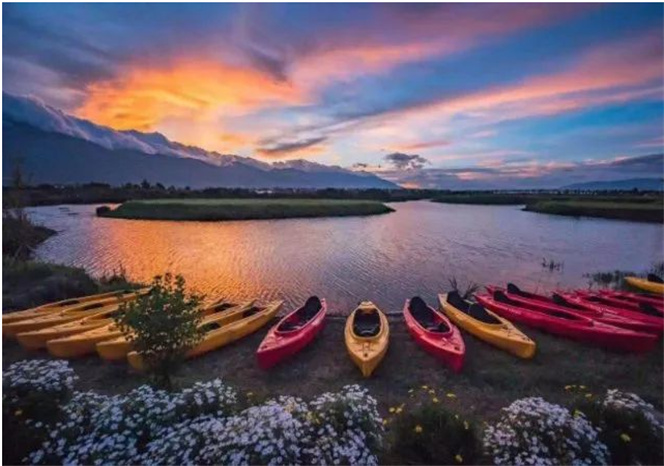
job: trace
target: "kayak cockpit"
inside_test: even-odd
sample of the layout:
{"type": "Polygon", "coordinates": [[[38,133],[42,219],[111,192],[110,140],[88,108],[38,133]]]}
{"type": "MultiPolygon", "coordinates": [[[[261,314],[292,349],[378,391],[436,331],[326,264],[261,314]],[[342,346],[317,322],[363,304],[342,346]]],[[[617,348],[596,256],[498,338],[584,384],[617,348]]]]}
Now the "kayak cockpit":
{"type": "Polygon", "coordinates": [[[447,298],[447,302],[452,306],[458,310],[477,320],[487,324],[501,324],[502,322],[486,310],[482,305],[475,303],[471,303],[461,297],[457,291],[448,292],[447,298]]]}
{"type": "Polygon", "coordinates": [[[288,332],[300,329],[316,317],[323,308],[321,300],[316,296],[312,296],[307,299],[304,305],[295,311],[286,319],[279,324],[276,330],[278,332],[288,332]]]}
{"type": "Polygon", "coordinates": [[[381,325],[381,319],[377,308],[373,307],[359,307],[353,314],[352,328],[355,335],[366,338],[375,337],[380,333],[381,325]]]}
{"type": "Polygon", "coordinates": [[[408,308],[412,316],[421,327],[430,332],[441,333],[447,333],[451,331],[451,329],[447,324],[432,308],[428,306],[422,298],[416,296],[409,301],[408,308]]]}
{"type": "Polygon", "coordinates": [[[650,274],[647,275],[647,281],[650,282],[660,284],[664,284],[664,280],[662,278],[655,274],[650,273],[650,274]]]}

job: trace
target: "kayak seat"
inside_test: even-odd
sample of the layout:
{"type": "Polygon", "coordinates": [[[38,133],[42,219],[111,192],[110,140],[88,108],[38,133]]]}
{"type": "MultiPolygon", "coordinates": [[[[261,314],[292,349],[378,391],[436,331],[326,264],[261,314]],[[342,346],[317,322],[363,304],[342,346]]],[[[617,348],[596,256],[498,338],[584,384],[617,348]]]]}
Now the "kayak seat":
{"type": "Polygon", "coordinates": [[[525,296],[528,294],[524,292],[519,288],[519,287],[512,283],[508,283],[507,286],[507,292],[511,294],[522,295],[520,296],[525,296]]]}
{"type": "Polygon", "coordinates": [[[653,316],[660,317],[664,317],[664,314],[651,305],[647,303],[640,303],[639,306],[639,310],[644,313],[653,316]]]}
{"type": "Polygon", "coordinates": [[[497,324],[501,322],[490,314],[479,304],[470,302],[462,298],[457,291],[448,292],[447,300],[453,307],[470,316],[471,317],[484,323],[493,324],[497,324]]]}
{"type": "Polygon", "coordinates": [[[287,321],[280,325],[279,330],[280,331],[289,331],[296,330],[302,327],[302,323],[298,322],[287,321]]]}
{"type": "Polygon", "coordinates": [[[575,309],[584,311],[586,310],[582,307],[569,302],[563,297],[557,293],[553,293],[551,298],[554,304],[555,304],[562,307],[566,307],[571,309],[575,309]]]}
{"type": "Polygon", "coordinates": [[[450,331],[450,328],[440,318],[436,318],[433,310],[426,304],[422,298],[416,296],[411,299],[409,305],[409,309],[414,319],[424,328],[428,331],[442,333],[446,333],[450,331]]]}
{"type": "Polygon", "coordinates": [[[469,308],[468,314],[475,319],[488,324],[499,324],[502,322],[492,315],[487,312],[485,308],[481,305],[476,303],[472,303],[469,308]]]}
{"type": "Polygon", "coordinates": [[[356,312],[353,322],[353,332],[357,335],[364,337],[369,337],[377,335],[380,330],[380,318],[377,312],[372,312],[366,313],[356,312]]]}
{"type": "Polygon", "coordinates": [[[515,302],[506,295],[503,291],[497,290],[495,290],[493,296],[494,300],[498,302],[505,303],[503,304],[515,305],[515,302]]]}
{"type": "Polygon", "coordinates": [[[655,283],[664,284],[664,280],[657,275],[651,273],[647,275],[647,281],[655,283]]]}
{"type": "Polygon", "coordinates": [[[298,314],[303,321],[306,322],[314,318],[322,308],[322,304],[320,300],[317,296],[310,296],[307,300],[302,308],[298,314]]]}

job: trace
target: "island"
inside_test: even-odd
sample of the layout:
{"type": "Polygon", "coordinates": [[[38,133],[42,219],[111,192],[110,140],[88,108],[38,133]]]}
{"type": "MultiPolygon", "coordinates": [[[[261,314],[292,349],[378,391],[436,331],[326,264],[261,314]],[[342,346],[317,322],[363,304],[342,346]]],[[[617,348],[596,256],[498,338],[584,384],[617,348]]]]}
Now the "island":
{"type": "Polygon", "coordinates": [[[363,200],[319,199],[301,199],[289,198],[279,199],[249,198],[247,199],[167,199],[133,200],[122,203],[114,209],[101,207],[97,209],[98,216],[115,218],[154,220],[201,221],[246,220],[327,217],[360,216],[376,215],[393,212],[393,209],[379,201],[363,200]]]}

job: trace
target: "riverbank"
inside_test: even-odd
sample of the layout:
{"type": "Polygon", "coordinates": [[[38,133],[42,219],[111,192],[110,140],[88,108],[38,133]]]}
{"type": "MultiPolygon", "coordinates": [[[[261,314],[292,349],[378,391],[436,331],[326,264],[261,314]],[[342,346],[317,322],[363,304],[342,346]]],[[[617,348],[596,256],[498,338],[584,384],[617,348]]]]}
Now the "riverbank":
{"type": "Polygon", "coordinates": [[[321,199],[178,199],[159,199],[155,200],[129,201],[112,210],[98,209],[98,216],[116,218],[153,220],[182,220],[205,221],[242,220],[296,218],[362,216],[382,214],[392,212],[393,209],[378,201],[321,199]]]}
{"type": "Polygon", "coordinates": [[[596,194],[511,193],[489,192],[465,192],[463,193],[450,193],[434,197],[433,202],[456,204],[485,205],[525,205],[524,210],[532,212],[578,217],[582,216],[658,223],[664,223],[664,203],[661,194],[647,193],[596,194]]]}
{"type": "Polygon", "coordinates": [[[526,205],[524,210],[528,211],[548,214],[581,217],[581,216],[659,223],[664,223],[664,206],[661,202],[643,203],[621,202],[607,202],[587,200],[571,200],[567,201],[544,201],[526,205]]]}
{"type": "MultiPolygon", "coordinates": [[[[269,324],[254,334],[231,345],[185,363],[174,381],[180,386],[189,386],[195,382],[218,378],[259,399],[289,394],[306,398],[354,383],[367,387],[378,400],[381,412],[386,415],[390,406],[398,405],[408,398],[410,389],[426,385],[467,415],[490,420],[499,414],[500,409],[519,397],[540,396],[552,402],[568,403],[570,395],[565,385],[585,385],[590,393],[601,394],[611,387],[634,392],[658,408],[662,409],[663,369],[661,348],[645,355],[634,355],[615,353],[521,327],[538,345],[536,357],[530,361],[518,359],[463,332],[467,348],[467,359],[462,373],[454,374],[422,350],[410,337],[401,318],[390,317],[391,338],[389,351],[372,378],[364,379],[346,353],[343,338],[344,318],[331,317],[316,341],[291,360],[269,371],[263,371],[256,365],[254,352],[267,331],[269,324]]],[[[71,361],[71,365],[80,377],[77,386],[79,390],[92,390],[109,394],[124,393],[147,382],[146,376],[134,372],[124,363],[106,363],[94,355],[71,361]]],[[[25,358],[50,358],[46,352],[28,353],[15,342],[3,342],[3,367],[25,358]]]]}

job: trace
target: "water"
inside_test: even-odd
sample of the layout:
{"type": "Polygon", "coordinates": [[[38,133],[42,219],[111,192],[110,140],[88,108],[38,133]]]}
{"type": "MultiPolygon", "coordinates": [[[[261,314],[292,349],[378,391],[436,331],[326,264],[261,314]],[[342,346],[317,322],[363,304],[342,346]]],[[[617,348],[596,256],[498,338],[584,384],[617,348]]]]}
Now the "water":
{"type": "Polygon", "coordinates": [[[501,284],[512,281],[529,289],[542,291],[563,287],[586,287],[588,282],[583,273],[620,269],[642,271],[663,257],[664,230],[661,225],[598,219],[581,219],[524,212],[515,206],[477,206],[442,204],[419,201],[391,204],[397,211],[386,216],[218,222],[213,223],[127,220],[95,217],[95,206],[54,206],[33,208],[29,210],[35,221],[59,232],[40,246],[35,254],[40,260],[82,267],[95,276],[110,274],[123,267],[130,279],[147,282],[155,275],[170,271],[184,275],[189,285],[211,298],[220,295],[236,300],[252,298],[285,300],[289,307],[313,294],[327,298],[332,313],[348,314],[359,300],[371,300],[388,313],[400,311],[406,298],[419,295],[434,305],[437,293],[449,289],[449,279],[455,276],[459,284],[501,284]],[[551,271],[541,266],[543,258],[563,263],[561,270],[551,271]]]}

